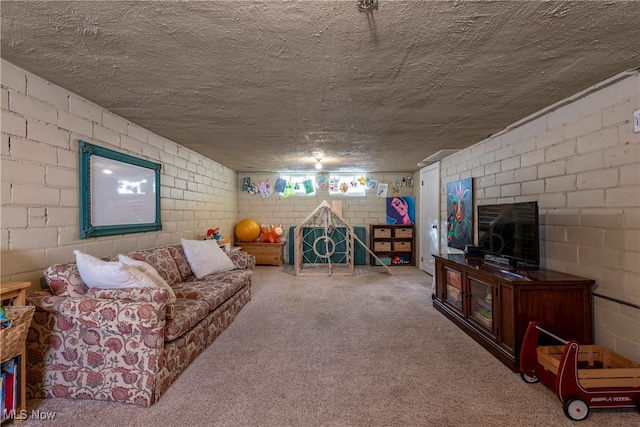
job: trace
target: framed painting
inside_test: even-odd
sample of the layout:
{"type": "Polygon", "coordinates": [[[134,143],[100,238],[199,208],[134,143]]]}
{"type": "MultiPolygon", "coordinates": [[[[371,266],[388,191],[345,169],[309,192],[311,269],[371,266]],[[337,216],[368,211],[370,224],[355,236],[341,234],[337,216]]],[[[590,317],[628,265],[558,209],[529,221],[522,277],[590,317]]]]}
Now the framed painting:
{"type": "Polygon", "coordinates": [[[413,197],[401,197],[388,197],[386,200],[386,220],[387,224],[408,225],[415,224],[415,203],[413,197]]]}
{"type": "Polygon", "coordinates": [[[447,184],[447,210],[448,214],[447,221],[447,245],[453,248],[464,249],[466,244],[473,244],[473,196],[472,177],[458,181],[452,182],[447,184]]]}
{"type": "Polygon", "coordinates": [[[80,238],[161,230],[160,207],[160,176],[161,164],[142,159],[101,147],[79,140],[80,164],[80,238]]]}

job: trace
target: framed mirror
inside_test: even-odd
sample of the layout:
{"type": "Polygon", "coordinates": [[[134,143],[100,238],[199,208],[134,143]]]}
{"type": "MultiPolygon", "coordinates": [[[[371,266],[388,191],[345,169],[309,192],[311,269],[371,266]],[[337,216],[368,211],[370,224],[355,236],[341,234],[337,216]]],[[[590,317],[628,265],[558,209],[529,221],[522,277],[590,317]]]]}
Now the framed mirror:
{"type": "Polygon", "coordinates": [[[161,230],[160,207],[160,176],[161,164],[142,159],[101,147],[79,140],[80,162],[80,238],[161,230]]]}

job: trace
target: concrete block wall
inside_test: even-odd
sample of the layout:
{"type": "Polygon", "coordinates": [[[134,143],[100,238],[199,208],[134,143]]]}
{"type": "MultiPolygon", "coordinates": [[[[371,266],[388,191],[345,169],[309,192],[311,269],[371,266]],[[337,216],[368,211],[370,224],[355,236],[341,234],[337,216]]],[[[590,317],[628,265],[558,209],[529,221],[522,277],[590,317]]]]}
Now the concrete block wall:
{"type": "MultiPolygon", "coordinates": [[[[594,292],[640,306],[640,133],[633,133],[633,112],[640,109],[640,77],[636,71],[593,87],[567,100],[526,119],[487,139],[442,161],[441,182],[442,230],[446,230],[446,183],[465,178],[474,177],[474,205],[502,202],[538,200],[541,224],[541,263],[547,268],[594,279],[597,285],[594,292]]],[[[640,309],[594,296],[594,326],[596,343],[607,347],[635,361],[640,361],[640,309]]],[[[446,241],[442,240],[441,247],[446,251],[446,241]]]]}
{"type": "Polygon", "coordinates": [[[40,288],[39,281],[44,269],[52,264],[74,260],[73,250],[78,249],[97,256],[103,256],[179,242],[181,238],[194,238],[206,234],[207,228],[220,227],[224,236],[229,236],[237,220],[238,206],[237,176],[236,172],[141,127],[69,91],[2,60],[0,81],[1,119],[1,195],[0,199],[1,245],[2,252],[0,273],[2,281],[32,281],[32,289],[40,288]],[[107,148],[162,164],[161,179],[161,218],[163,229],[157,232],[135,233],[84,239],[79,239],[79,139],[107,148]]]}
{"type": "MultiPolygon", "coordinates": [[[[365,226],[367,230],[367,245],[369,224],[386,222],[386,198],[378,197],[375,190],[366,190],[365,196],[329,195],[328,189],[316,189],[316,195],[297,195],[290,197],[285,197],[275,194],[263,199],[260,194],[250,194],[242,189],[243,177],[249,177],[254,184],[268,180],[273,184],[277,180],[278,174],[238,174],[238,197],[239,219],[250,218],[262,224],[283,224],[287,240],[290,226],[297,226],[325,200],[331,205],[334,200],[342,202],[343,216],[348,223],[353,226],[365,226]]],[[[372,173],[367,175],[381,183],[389,184],[388,196],[393,197],[391,186],[408,176],[412,176],[411,172],[399,172],[397,173],[372,173]]],[[[418,180],[413,176],[413,186],[402,186],[400,196],[416,197],[416,218],[419,218],[419,206],[418,197],[419,191],[418,180]]],[[[288,261],[288,249],[285,245],[285,257],[288,261]]]]}

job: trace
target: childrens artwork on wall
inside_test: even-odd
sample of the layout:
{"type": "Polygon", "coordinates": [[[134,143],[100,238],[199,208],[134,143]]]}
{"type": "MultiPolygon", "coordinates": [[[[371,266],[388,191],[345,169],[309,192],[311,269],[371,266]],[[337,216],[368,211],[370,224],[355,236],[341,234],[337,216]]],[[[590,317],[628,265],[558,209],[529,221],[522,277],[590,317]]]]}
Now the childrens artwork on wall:
{"type": "Polygon", "coordinates": [[[282,197],[290,197],[294,196],[295,192],[294,186],[291,182],[287,182],[285,186],[285,188],[282,194],[282,197]]]}
{"type": "Polygon", "coordinates": [[[447,246],[459,249],[464,249],[465,245],[473,243],[472,233],[473,229],[473,212],[472,177],[458,181],[452,182],[447,184],[447,210],[448,214],[447,225],[447,246]]]}
{"type": "Polygon", "coordinates": [[[377,196],[386,198],[388,194],[388,184],[384,183],[380,183],[382,184],[378,184],[377,189],[377,196]]]}
{"type": "Polygon", "coordinates": [[[312,180],[310,179],[308,179],[303,181],[304,191],[305,189],[305,194],[310,194],[314,192],[314,184],[312,180]]]}
{"type": "Polygon", "coordinates": [[[248,192],[251,186],[251,181],[250,177],[244,177],[243,180],[242,191],[244,191],[248,192]]]}
{"type": "Polygon", "coordinates": [[[274,191],[268,178],[267,180],[260,183],[258,187],[261,195],[264,198],[269,197],[274,191]]]}
{"type": "Polygon", "coordinates": [[[413,197],[388,197],[386,205],[386,218],[387,224],[408,225],[415,224],[415,202],[413,197]]]}
{"type": "Polygon", "coordinates": [[[283,193],[285,189],[287,182],[287,180],[283,178],[279,177],[278,179],[277,177],[274,187],[274,189],[276,193],[283,193]]]}
{"type": "Polygon", "coordinates": [[[398,196],[402,194],[402,182],[400,181],[398,181],[394,183],[395,184],[391,187],[391,191],[393,195],[398,196]]]}
{"type": "Polygon", "coordinates": [[[367,177],[366,180],[366,188],[369,189],[376,189],[378,185],[378,181],[370,177],[367,177]]]}
{"type": "Polygon", "coordinates": [[[330,177],[329,182],[329,191],[333,192],[337,192],[339,189],[339,184],[340,182],[338,177],[330,177]]]}
{"type": "Polygon", "coordinates": [[[324,189],[328,187],[329,183],[329,179],[328,175],[324,174],[319,174],[317,178],[317,182],[316,185],[318,189],[324,189]]]}

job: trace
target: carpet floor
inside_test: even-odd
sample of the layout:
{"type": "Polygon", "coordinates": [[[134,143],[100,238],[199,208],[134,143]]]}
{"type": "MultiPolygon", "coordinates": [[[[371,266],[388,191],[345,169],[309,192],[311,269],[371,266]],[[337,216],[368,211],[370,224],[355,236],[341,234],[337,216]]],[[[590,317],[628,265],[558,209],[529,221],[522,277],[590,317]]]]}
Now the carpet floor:
{"type": "MultiPolygon", "coordinates": [[[[27,419],[24,426],[274,426],[542,426],[572,426],[577,424],[564,415],[562,405],[551,390],[540,384],[527,384],[431,306],[431,277],[415,267],[392,267],[393,275],[386,274],[382,268],[360,267],[354,277],[325,276],[293,276],[290,267],[258,267],[254,271],[252,299],[223,334],[189,366],[158,402],[148,409],[117,403],[55,399],[33,399],[28,402],[28,414],[56,415],[52,420],[27,419]]],[[[593,410],[580,426],[639,426],[640,416],[635,409],[593,410]]]]}

